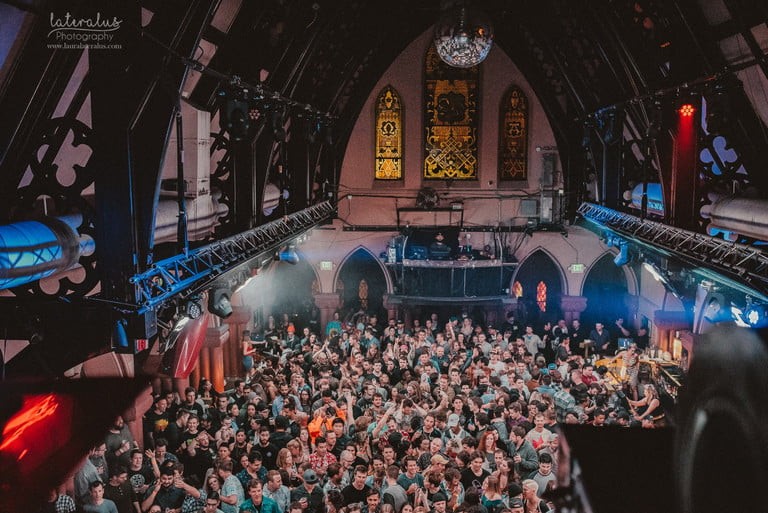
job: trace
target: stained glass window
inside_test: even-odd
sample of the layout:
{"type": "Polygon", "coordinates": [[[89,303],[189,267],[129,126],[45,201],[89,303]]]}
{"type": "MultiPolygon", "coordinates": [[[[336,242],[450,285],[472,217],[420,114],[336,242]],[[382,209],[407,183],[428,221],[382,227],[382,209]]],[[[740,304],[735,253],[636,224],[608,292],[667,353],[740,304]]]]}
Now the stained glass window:
{"type": "Polygon", "coordinates": [[[375,155],[375,180],[398,180],[403,178],[403,110],[399,94],[392,86],[387,85],[380,93],[377,99],[375,110],[375,130],[376,134],[375,155]]]}
{"type": "Polygon", "coordinates": [[[522,285],[519,281],[515,281],[512,288],[512,295],[517,298],[519,298],[523,296],[523,289],[522,285]]]}
{"type": "Polygon", "coordinates": [[[546,284],[542,281],[540,281],[537,286],[536,300],[539,308],[542,312],[546,312],[547,300],[547,288],[546,284]]]}
{"type": "Polygon", "coordinates": [[[505,94],[501,106],[500,115],[498,172],[500,181],[509,181],[526,180],[527,176],[529,108],[528,100],[523,91],[518,86],[512,85],[505,94]]]}
{"type": "Polygon", "coordinates": [[[454,68],[444,63],[437,54],[434,45],[430,45],[426,55],[425,72],[425,157],[422,176],[427,179],[477,180],[478,154],[478,144],[477,135],[479,116],[479,66],[468,68],[454,68]]]}

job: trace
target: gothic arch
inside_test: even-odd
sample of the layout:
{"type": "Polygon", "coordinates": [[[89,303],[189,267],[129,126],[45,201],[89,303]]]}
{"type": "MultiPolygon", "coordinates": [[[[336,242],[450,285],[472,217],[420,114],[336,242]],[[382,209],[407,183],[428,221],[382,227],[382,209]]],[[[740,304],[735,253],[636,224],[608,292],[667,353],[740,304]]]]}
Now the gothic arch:
{"type": "Polygon", "coordinates": [[[393,288],[391,277],[381,261],[369,248],[361,245],[352,250],[343,258],[338,267],[333,283],[334,291],[340,294],[345,310],[359,308],[372,311],[383,310],[383,295],[391,292],[393,288]],[[356,296],[358,292],[359,280],[365,278],[369,291],[367,307],[356,302],[356,296]],[[343,290],[339,290],[339,282],[344,284],[343,290]]]}
{"type": "Polygon", "coordinates": [[[510,284],[510,291],[514,288],[516,281],[522,285],[523,296],[518,299],[518,309],[521,316],[527,317],[526,322],[538,323],[548,320],[556,320],[561,316],[560,303],[560,296],[568,294],[568,284],[567,279],[557,259],[543,247],[538,247],[527,256],[518,267],[510,284]],[[546,287],[546,298],[542,305],[538,305],[537,293],[542,282],[546,287]]]}
{"type": "Polygon", "coordinates": [[[628,306],[623,299],[629,294],[634,294],[637,289],[636,276],[628,265],[616,266],[614,262],[615,254],[607,250],[603,255],[596,259],[590,267],[584,278],[582,285],[581,295],[587,298],[587,307],[581,316],[583,323],[588,326],[592,326],[596,322],[610,323],[619,317],[626,317],[631,313],[628,306]]]}
{"type": "MultiPolygon", "coordinates": [[[[621,271],[626,281],[627,293],[633,295],[637,295],[639,292],[639,287],[637,275],[634,269],[628,265],[617,266],[621,271]]],[[[581,286],[580,294],[584,296],[584,288],[587,281],[598,263],[603,259],[610,258],[612,264],[616,254],[610,251],[606,251],[601,255],[595,259],[589,267],[582,281],[581,286]]]]}

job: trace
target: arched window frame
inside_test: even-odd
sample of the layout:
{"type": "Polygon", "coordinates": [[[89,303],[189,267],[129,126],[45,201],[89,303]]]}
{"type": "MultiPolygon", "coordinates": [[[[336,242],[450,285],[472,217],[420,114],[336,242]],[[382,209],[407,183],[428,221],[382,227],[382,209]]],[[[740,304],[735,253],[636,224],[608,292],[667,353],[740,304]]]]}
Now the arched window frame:
{"type": "Polygon", "coordinates": [[[443,62],[432,43],[428,49],[425,60],[424,119],[424,144],[423,179],[428,180],[478,180],[478,134],[481,96],[480,91],[480,65],[467,68],[452,67],[443,62]]]}
{"type": "Polygon", "coordinates": [[[381,91],[377,97],[374,116],[375,148],[374,160],[375,164],[375,180],[403,180],[404,108],[399,94],[391,85],[387,85],[381,91]]]}
{"type": "Polygon", "coordinates": [[[499,142],[498,161],[498,181],[525,181],[528,177],[528,148],[530,111],[528,98],[520,87],[512,84],[504,94],[500,108],[499,142]]]}

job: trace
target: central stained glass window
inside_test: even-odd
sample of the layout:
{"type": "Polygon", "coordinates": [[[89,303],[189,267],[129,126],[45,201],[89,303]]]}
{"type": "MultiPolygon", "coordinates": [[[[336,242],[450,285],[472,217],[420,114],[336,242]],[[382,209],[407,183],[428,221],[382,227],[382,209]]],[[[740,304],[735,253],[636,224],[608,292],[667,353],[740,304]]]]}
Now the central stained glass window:
{"type": "Polygon", "coordinates": [[[426,179],[459,180],[476,180],[478,172],[478,140],[477,136],[479,112],[479,66],[468,68],[455,68],[444,63],[437,54],[435,47],[431,45],[426,55],[425,72],[425,156],[422,176],[426,179]]]}

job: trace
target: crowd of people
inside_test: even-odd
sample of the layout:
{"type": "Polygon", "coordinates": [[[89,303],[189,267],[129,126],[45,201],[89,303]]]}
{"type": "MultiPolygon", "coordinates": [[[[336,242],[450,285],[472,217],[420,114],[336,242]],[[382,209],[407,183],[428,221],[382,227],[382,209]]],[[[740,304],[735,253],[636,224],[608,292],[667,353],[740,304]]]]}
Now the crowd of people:
{"type": "Polygon", "coordinates": [[[546,492],[558,487],[559,475],[570,470],[559,466],[559,423],[652,427],[661,410],[655,387],[631,371],[648,342],[645,331],[632,332],[618,319],[610,331],[600,323],[587,331],[576,321],[532,326],[519,323],[511,312],[501,326],[482,325],[465,314],[440,322],[436,314],[408,325],[392,318],[382,325],[375,316],[360,317],[355,323],[342,323],[336,315],[320,334],[307,327],[298,331],[292,323],[243,335],[243,375],[232,381],[229,391],[216,391],[205,377],[198,388],[187,387],[182,398],[171,392],[157,396],[143,418],[144,440],[134,441],[121,418],[117,419],[102,444],[97,445],[75,477],[74,497],[52,493],[48,511],[127,513],[424,513],[428,512],[543,513],[555,509],[546,492]],[[619,338],[635,341],[620,352],[631,374],[622,388],[609,383],[604,368],[595,368],[595,358],[615,355],[619,338]]]}

